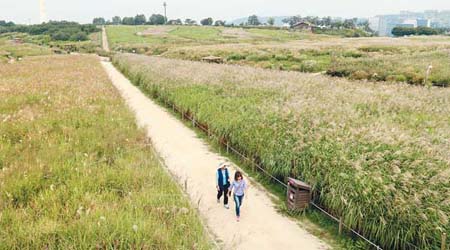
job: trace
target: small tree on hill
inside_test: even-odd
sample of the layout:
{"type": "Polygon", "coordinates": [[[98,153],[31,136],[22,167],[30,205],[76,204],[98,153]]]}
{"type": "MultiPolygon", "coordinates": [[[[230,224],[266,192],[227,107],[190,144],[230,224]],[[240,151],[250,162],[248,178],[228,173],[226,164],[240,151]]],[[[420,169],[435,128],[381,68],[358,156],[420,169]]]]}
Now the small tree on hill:
{"type": "Polygon", "coordinates": [[[165,24],[165,20],[166,21],[164,16],[160,14],[152,14],[149,19],[149,24],[154,25],[161,25],[165,24]]]}
{"type": "Polygon", "coordinates": [[[206,18],[201,20],[201,24],[205,26],[211,26],[213,23],[213,19],[210,17],[206,18]]]}
{"type": "Polygon", "coordinates": [[[267,21],[267,22],[270,26],[274,26],[275,23],[275,19],[272,17],[270,17],[267,21]]]}
{"type": "Polygon", "coordinates": [[[254,26],[258,26],[262,24],[261,23],[256,15],[251,15],[253,16],[249,16],[248,19],[248,25],[254,26]]]}

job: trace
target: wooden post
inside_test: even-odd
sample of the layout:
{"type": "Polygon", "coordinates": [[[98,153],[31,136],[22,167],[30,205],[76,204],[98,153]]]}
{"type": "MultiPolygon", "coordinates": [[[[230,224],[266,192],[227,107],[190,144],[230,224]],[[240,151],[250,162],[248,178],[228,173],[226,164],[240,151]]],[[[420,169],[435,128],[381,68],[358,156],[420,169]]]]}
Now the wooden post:
{"type": "Polygon", "coordinates": [[[185,178],[184,187],[185,192],[187,192],[187,178],[186,180],[185,178]]]}
{"type": "Polygon", "coordinates": [[[229,153],[229,144],[228,140],[226,144],[227,154],[229,153]]]}
{"type": "Polygon", "coordinates": [[[446,241],[447,235],[444,231],[441,236],[441,250],[446,250],[446,241]]]}
{"type": "Polygon", "coordinates": [[[340,236],[342,234],[343,222],[342,216],[339,220],[339,234],[340,236]]]}
{"type": "Polygon", "coordinates": [[[193,117],[192,122],[192,126],[195,127],[195,118],[196,117],[192,116],[193,117]]]}

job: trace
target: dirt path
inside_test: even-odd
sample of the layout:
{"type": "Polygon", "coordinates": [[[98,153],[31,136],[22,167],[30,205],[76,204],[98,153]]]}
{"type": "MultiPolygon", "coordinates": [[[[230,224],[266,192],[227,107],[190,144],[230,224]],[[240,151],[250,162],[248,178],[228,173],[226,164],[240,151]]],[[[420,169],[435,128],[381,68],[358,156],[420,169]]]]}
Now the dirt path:
{"type": "Polygon", "coordinates": [[[102,46],[104,50],[108,52],[110,51],[108,42],[106,30],[105,26],[102,26],[102,46]]]}
{"type": "MultiPolygon", "coordinates": [[[[327,245],[300,227],[293,221],[276,212],[274,205],[265,191],[256,188],[251,184],[243,203],[240,222],[235,221],[234,202],[230,199],[230,210],[225,209],[222,204],[217,204],[215,196],[215,172],[218,165],[225,159],[217,154],[210,151],[205,143],[196,136],[195,132],[188,128],[181,122],[145,96],[108,62],[102,62],[113,83],[136,115],[138,125],[145,128],[157,151],[164,159],[168,168],[184,186],[184,179],[188,184],[187,192],[194,204],[199,204],[199,210],[209,229],[216,237],[219,245],[224,249],[243,249],[247,250],[256,249],[300,249],[304,250],[315,249],[329,249],[327,245]]],[[[232,168],[231,174],[236,170],[232,168]]]]}

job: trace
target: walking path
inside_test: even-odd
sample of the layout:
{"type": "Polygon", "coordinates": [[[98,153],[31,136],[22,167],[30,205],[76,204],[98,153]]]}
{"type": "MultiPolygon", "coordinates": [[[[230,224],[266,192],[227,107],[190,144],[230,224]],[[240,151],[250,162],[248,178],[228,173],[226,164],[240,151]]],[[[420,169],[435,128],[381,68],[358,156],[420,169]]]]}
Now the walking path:
{"type": "Polygon", "coordinates": [[[108,42],[106,30],[105,26],[102,26],[102,46],[104,50],[108,52],[110,51],[108,42]]]}
{"type": "MultiPolygon", "coordinates": [[[[156,150],[163,158],[170,172],[177,177],[182,186],[187,179],[187,193],[194,204],[199,204],[199,210],[209,229],[215,237],[221,248],[226,249],[242,249],[249,250],[256,249],[260,250],[265,249],[295,249],[308,250],[330,248],[326,244],[303,229],[292,220],[278,213],[275,208],[273,203],[266,192],[253,186],[251,182],[241,209],[241,219],[239,223],[235,219],[234,203],[231,198],[229,211],[216,202],[215,172],[220,162],[224,161],[223,157],[209,150],[208,146],[190,129],[144,95],[107,61],[102,63],[113,83],[126,101],[128,105],[134,112],[139,126],[145,128],[147,134],[151,139],[156,150]]],[[[230,175],[234,174],[235,168],[230,168],[230,175]]]]}

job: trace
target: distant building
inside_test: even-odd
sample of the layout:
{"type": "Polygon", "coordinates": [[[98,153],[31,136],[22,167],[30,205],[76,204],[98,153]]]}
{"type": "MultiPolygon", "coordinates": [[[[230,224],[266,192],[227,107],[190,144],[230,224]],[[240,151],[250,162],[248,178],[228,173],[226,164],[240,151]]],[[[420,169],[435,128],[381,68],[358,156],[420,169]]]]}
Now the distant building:
{"type": "Polygon", "coordinates": [[[417,21],[417,27],[431,27],[431,20],[429,19],[419,19],[415,20],[417,21]]]}
{"type": "Polygon", "coordinates": [[[312,23],[301,21],[303,22],[299,22],[293,25],[292,26],[291,28],[293,29],[307,31],[313,31],[313,30],[315,27],[315,25],[311,24],[312,23]]]}
{"type": "Polygon", "coordinates": [[[400,24],[396,26],[403,27],[417,28],[418,24],[417,19],[407,19],[405,20],[400,24]]]}
{"type": "Polygon", "coordinates": [[[382,15],[370,18],[369,19],[369,27],[376,32],[381,36],[392,36],[392,30],[396,27],[408,27],[412,28],[423,27],[435,27],[439,24],[435,24],[430,18],[426,18],[424,13],[417,13],[405,11],[398,15],[382,15]]]}

